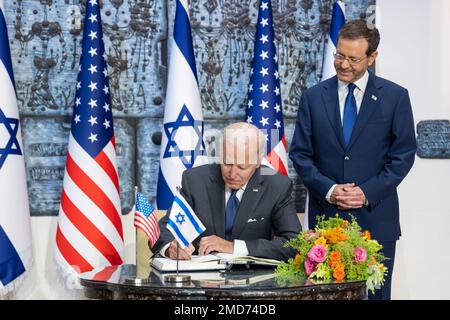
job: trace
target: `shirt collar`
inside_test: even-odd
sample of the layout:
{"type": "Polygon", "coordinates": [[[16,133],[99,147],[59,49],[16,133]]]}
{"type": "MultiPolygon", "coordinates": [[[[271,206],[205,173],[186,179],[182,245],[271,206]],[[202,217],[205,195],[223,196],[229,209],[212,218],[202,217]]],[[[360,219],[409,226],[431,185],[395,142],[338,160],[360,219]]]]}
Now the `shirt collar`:
{"type": "MultiPolygon", "coordinates": [[[[358,89],[364,93],[367,86],[368,81],[369,77],[369,72],[366,70],[362,77],[356,81],[354,83],[358,89]]],[[[349,84],[338,79],[338,86],[339,90],[343,89],[345,87],[349,84]]]]}

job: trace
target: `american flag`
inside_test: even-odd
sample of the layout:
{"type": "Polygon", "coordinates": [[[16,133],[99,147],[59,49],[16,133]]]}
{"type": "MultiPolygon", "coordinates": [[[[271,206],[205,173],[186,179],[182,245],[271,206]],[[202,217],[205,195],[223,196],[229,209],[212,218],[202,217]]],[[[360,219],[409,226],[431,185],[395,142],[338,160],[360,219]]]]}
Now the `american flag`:
{"type": "Polygon", "coordinates": [[[265,134],[267,142],[267,154],[262,163],[287,176],[287,154],[283,120],[281,97],[281,93],[274,33],[271,0],[260,1],[258,17],[253,59],[250,80],[246,113],[246,121],[258,127],[265,134]]]}
{"type": "Polygon", "coordinates": [[[145,199],[141,193],[136,192],[136,203],[135,212],[134,225],[145,233],[149,239],[151,247],[156,241],[159,237],[160,231],[156,214],[152,205],[145,199]]]}
{"type": "Polygon", "coordinates": [[[78,272],[85,272],[93,269],[122,263],[124,244],[121,217],[121,211],[114,135],[107,67],[105,57],[100,11],[98,0],[89,0],[86,4],[86,10],[80,62],[68,149],[56,238],[56,258],[62,267],[69,267],[78,272]]]}

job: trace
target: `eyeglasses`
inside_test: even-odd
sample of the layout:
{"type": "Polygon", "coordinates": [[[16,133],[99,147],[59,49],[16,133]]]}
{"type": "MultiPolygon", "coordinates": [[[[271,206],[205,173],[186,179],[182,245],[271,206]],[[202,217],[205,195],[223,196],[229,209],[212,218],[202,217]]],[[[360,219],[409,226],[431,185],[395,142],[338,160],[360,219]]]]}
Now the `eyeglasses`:
{"type": "Polygon", "coordinates": [[[335,61],[339,62],[340,63],[345,62],[343,61],[347,60],[349,64],[353,66],[356,65],[362,61],[367,58],[367,56],[362,58],[352,58],[346,57],[343,55],[339,53],[334,53],[334,57],[335,61]]]}

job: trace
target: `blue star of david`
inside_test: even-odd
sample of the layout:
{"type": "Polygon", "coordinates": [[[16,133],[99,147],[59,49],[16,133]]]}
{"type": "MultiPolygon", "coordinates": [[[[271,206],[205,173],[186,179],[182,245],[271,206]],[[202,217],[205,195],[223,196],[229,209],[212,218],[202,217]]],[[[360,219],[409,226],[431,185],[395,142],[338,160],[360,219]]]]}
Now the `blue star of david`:
{"type": "Polygon", "coordinates": [[[19,127],[19,120],[15,118],[7,118],[0,107],[0,126],[4,125],[6,129],[10,136],[4,148],[0,147],[0,169],[1,169],[8,155],[22,155],[19,143],[17,139],[17,135],[19,127]]]}
{"type": "Polygon", "coordinates": [[[184,221],[185,223],[185,215],[184,215],[180,213],[177,213],[179,214],[175,216],[176,220],[176,222],[180,224],[180,227],[184,221]]]}
{"type": "Polygon", "coordinates": [[[197,120],[194,119],[185,104],[182,108],[175,122],[172,122],[164,124],[164,130],[167,137],[168,141],[163,157],[164,158],[168,158],[175,157],[180,158],[186,168],[187,169],[191,168],[195,162],[196,158],[200,155],[204,155],[205,151],[205,147],[203,139],[203,134],[204,126],[203,121],[197,120]],[[174,139],[177,131],[181,127],[192,127],[197,135],[198,139],[197,143],[194,150],[181,150],[174,139]],[[190,162],[187,157],[187,156],[190,156],[190,162]]]}

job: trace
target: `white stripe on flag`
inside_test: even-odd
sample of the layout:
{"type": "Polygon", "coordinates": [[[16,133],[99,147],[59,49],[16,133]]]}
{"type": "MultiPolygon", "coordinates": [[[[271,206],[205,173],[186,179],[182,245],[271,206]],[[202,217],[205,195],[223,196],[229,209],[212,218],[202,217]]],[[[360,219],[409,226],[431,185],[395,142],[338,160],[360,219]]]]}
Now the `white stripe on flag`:
{"type": "MultiPolygon", "coordinates": [[[[62,233],[70,244],[77,244],[75,249],[89,264],[95,268],[97,266],[102,266],[109,265],[109,262],[103,255],[91,242],[87,240],[84,236],[70,221],[64,212],[65,211],[60,207],[59,216],[59,226],[62,233]]],[[[60,249],[57,247],[58,251],[60,249]]]]}
{"type": "Polygon", "coordinates": [[[114,206],[117,212],[121,213],[120,204],[120,198],[116,188],[113,182],[108,175],[100,165],[91,157],[87,153],[78,143],[74,137],[70,133],[69,145],[70,155],[74,161],[89,178],[101,189],[110,200],[114,206]]]}
{"type": "Polygon", "coordinates": [[[123,252],[123,248],[124,246],[120,236],[112,222],[108,219],[102,210],[100,210],[92,200],[79,189],[70,176],[66,174],[63,184],[66,195],[77,208],[98,228],[100,232],[106,236],[118,252],[123,252]]]}

